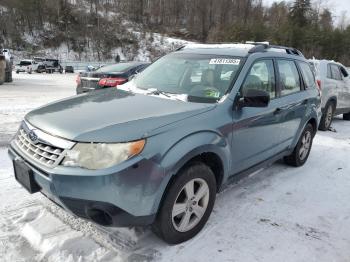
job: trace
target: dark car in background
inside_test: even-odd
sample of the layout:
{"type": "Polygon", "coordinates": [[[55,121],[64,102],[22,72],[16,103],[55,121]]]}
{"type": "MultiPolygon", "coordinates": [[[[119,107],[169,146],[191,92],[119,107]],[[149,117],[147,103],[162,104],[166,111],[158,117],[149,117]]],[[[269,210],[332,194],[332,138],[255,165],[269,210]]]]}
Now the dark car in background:
{"type": "Polygon", "coordinates": [[[38,73],[53,73],[58,72],[62,74],[63,72],[63,68],[61,65],[59,60],[58,59],[44,58],[38,57],[34,57],[34,61],[38,63],[37,69],[35,71],[38,73]]]}
{"type": "Polygon", "coordinates": [[[65,73],[74,73],[74,67],[72,66],[66,66],[65,69],[65,73]]]}
{"type": "Polygon", "coordinates": [[[91,72],[83,72],[78,75],[76,80],[77,84],[77,88],[76,90],[77,94],[110,87],[116,87],[129,81],[131,77],[145,69],[150,63],[140,62],[124,62],[126,63],[121,63],[110,65],[105,66],[91,72]]]}

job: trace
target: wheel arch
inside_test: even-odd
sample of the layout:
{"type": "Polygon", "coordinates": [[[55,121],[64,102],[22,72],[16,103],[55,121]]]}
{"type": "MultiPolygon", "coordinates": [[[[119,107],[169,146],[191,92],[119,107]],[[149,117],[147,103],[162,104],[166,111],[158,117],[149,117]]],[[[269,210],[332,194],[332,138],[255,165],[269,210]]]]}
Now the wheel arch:
{"type": "Polygon", "coordinates": [[[230,144],[220,135],[214,132],[200,132],[186,137],[174,145],[167,153],[161,161],[162,165],[165,169],[165,173],[168,178],[165,187],[161,194],[159,202],[156,204],[155,209],[158,214],[158,212],[170,187],[177,177],[178,174],[185,168],[196,162],[201,162],[207,165],[211,169],[215,176],[216,182],[217,192],[220,191],[221,187],[224,183],[228,173],[230,163],[228,155],[230,152],[230,144]],[[202,144],[197,143],[202,140],[202,144]]]}
{"type": "Polygon", "coordinates": [[[334,103],[335,107],[334,109],[336,109],[337,105],[337,97],[335,96],[330,96],[332,97],[328,98],[326,105],[326,106],[330,103],[334,103]]]}

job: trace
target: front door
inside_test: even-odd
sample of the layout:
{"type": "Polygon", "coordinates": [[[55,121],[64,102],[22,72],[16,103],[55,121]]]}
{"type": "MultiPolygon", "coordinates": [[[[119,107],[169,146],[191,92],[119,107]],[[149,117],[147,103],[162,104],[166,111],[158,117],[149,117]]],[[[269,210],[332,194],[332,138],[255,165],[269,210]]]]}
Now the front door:
{"type": "Polygon", "coordinates": [[[282,120],[280,115],[276,114],[279,104],[276,94],[276,87],[274,63],[272,59],[257,60],[251,68],[241,88],[240,92],[241,96],[250,89],[259,89],[268,92],[271,100],[268,107],[262,108],[244,107],[240,109],[236,109],[233,113],[233,126],[232,153],[232,174],[237,173],[255,165],[273,156],[283,150],[280,144],[281,140],[280,129],[280,125],[282,120]]]}

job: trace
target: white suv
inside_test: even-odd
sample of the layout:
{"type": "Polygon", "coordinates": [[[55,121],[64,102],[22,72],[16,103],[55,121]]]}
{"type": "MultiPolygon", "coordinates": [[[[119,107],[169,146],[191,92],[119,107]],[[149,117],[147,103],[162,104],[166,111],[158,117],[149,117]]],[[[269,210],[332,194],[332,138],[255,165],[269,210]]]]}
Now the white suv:
{"type": "Polygon", "coordinates": [[[26,72],[30,74],[37,71],[38,67],[39,64],[36,61],[32,60],[21,60],[20,63],[15,66],[15,70],[17,74],[20,72],[26,72]]]}
{"type": "Polygon", "coordinates": [[[309,60],[313,66],[315,70],[317,83],[322,91],[322,118],[318,129],[325,131],[329,129],[334,115],[343,114],[343,120],[350,120],[350,79],[349,74],[346,68],[341,64],[333,61],[325,60],[314,60],[309,60]]]}

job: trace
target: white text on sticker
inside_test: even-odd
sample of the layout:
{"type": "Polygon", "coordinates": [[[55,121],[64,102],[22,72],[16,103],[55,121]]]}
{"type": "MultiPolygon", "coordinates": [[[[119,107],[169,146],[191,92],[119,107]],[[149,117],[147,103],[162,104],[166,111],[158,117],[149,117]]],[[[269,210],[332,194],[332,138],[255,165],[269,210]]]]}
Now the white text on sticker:
{"type": "Polygon", "coordinates": [[[240,61],[240,59],[229,59],[221,58],[217,58],[215,59],[211,59],[209,63],[210,64],[226,64],[239,65],[240,61]]]}

